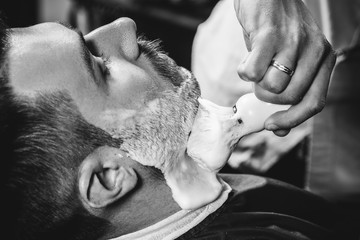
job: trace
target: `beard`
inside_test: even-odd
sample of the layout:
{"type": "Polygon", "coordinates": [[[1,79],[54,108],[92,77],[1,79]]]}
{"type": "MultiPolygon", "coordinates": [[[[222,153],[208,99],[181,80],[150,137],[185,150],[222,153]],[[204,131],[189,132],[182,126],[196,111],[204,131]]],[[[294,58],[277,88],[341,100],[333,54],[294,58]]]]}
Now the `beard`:
{"type": "Polygon", "coordinates": [[[172,167],[181,154],[185,154],[188,137],[198,108],[197,93],[191,88],[192,84],[187,84],[176,93],[168,91],[163,93],[161,98],[156,99],[150,102],[146,110],[126,120],[124,128],[120,129],[119,134],[123,142],[120,148],[124,151],[128,152],[129,156],[143,165],[149,166],[153,166],[163,171],[172,167]]]}
{"type": "Polygon", "coordinates": [[[139,46],[152,63],[154,67],[162,77],[167,79],[173,84],[174,88],[164,91],[155,99],[150,100],[144,110],[131,117],[127,118],[118,128],[110,130],[113,137],[120,138],[123,142],[119,148],[128,153],[129,157],[146,166],[152,166],[159,169],[163,172],[173,167],[178,159],[185,153],[188,139],[198,108],[199,104],[197,100],[200,95],[200,89],[198,83],[192,74],[184,68],[177,66],[173,60],[169,58],[166,54],[159,51],[158,46],[151,42],[140,39],[139,46]]]}

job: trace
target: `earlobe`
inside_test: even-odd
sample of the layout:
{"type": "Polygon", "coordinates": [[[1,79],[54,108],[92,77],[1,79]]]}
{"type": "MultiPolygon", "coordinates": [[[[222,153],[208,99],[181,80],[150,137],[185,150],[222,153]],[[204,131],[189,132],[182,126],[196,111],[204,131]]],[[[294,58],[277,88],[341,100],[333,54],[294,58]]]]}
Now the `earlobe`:
{"type": "Polygon", "coordinates": [[[88,156],[83,162],[80,169],[79,176],[79,189],[82,200],[90,207],[95,208],[103,208],[117,201],[132,190],[136,186],[137,180],[137,176],[135,172],[132,168],[125,165],[121,154],[114,154],[114,150],[108,147],[101,147],[88,156]],[[111,154],[108,154],[110,150],[111,154]]]}

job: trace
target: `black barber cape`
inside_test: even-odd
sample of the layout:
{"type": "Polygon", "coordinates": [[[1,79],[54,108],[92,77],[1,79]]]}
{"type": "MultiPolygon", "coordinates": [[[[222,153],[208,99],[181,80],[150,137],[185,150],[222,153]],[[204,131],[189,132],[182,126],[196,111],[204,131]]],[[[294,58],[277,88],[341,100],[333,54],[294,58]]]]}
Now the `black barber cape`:
{"type": "Polygon", "coordinates": [[[288,240],[326,240],[359,240],[360,225],[356,226],[357,223],[343,215],[340,210],[330,203],[323,199],[311,193],[288,184],[276,180],[249,175],[233,174],[222,174],[220,175],[233,189],[224,205],[219,209],[194,228],[180,237],[179,240],[189,239],[216,240],[288,240]]]}

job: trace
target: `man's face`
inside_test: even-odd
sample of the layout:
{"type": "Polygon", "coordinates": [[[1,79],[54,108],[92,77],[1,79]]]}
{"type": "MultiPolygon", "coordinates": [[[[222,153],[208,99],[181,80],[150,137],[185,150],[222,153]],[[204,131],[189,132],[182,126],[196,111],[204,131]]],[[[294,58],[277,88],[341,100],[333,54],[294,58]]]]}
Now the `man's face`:
{"type": "Polygon", "coordinates": [[[123,149],[129,152],[131,156],[143,164],[155,166],[161,168],[167,159],[174,157],[175,153],[185,148],[186,142],[197,108],[197,103],[196,99],[200,94],[197,83],[187,71],[177,66],[170,58],[152,48],[151,44],[137,40],[135,23],[131,19],[123,18],[97,29],[82,38],[78,33],[62,25],[55,23],[47,23],[21,29],[13,29],[11,36],[11,46],[9,54],[9,77],[16,94],[35,98],[40,94],[61,91],[65,91],[69,93],[80,112],[87,121],[109,132],[115,137],[124,138],[123,149]]]}

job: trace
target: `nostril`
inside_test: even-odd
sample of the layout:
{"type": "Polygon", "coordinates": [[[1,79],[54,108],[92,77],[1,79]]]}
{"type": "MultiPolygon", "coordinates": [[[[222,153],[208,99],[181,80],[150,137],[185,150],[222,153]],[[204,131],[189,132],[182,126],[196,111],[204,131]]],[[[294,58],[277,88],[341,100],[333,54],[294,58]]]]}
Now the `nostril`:
{"type": "Polygon", "coordinates": [[[242,119],[238,119],[238,123],[241,124],[243,123],[242,119]]]}

